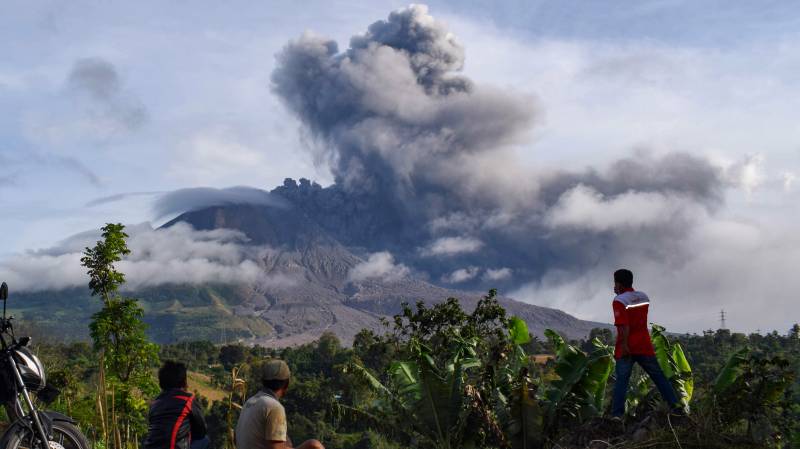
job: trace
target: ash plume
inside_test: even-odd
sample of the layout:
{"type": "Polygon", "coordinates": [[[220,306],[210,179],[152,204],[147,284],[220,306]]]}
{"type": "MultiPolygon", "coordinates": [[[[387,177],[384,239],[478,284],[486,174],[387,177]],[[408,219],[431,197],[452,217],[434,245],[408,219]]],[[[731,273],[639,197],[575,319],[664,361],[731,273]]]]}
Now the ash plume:
{"type": "Polygon", "coordinates": [[[330,162],[337,183],[352,191],[376,191],[402,199],[432,193],[439,187],[438,177],[452,178],[450,167],[466,156],[492,151],[514,142],[530,127],[534,114],[528,99],[512,93],[478,86],[459,74],[464,62],[464,50],[444,25],[430,17],[425,6],[415,5],[392,13],[387,20],[373,23],[364,34],[353,37],[347,50],[340,54],[336,42],[308,33],[289,43],[278,56],[278,67],[272,74],[273,90],[298,117],[320,144],[322,153],[330,162]]]}
{"type": "Polygon", "coordinates": [[[669,245],[720,204],[725,185],[720,171],[705,159],[680,152],[656,156],[642,153],[617,161],[602,169],[546,171],[525,170],[509,148],[513,144],[523,144],[537,117],[536,102],[522,94],[477,84],[462,74],[466,51],[453,35],[421,5],[412,5],[370,25],[365,33],[352,37],[348,48],[340,52],[337,42],[309,33],[289,42],[277,56],[277,66],[272,75],[272,88],[313,139],[313,150],[329,162],[336,184],[324,189],[288,182],[273,191],[304,209],[347,243],[377,251],[389,250],[400,260],[426,272],[433,278],[474,282],[473,286],[496,283],[511,287],[524,280],[538,279],[551,270],[576,272],[605,263],[621,263],[632,250],[645,248],[655,260],[676,260],[684,256],[678,245],[669,245]],[[478,269],[490,270],[500,266],[515,276],[477,276],[478,269]],[[447,250],[464,242],[479,242],[463,251],[447,250]],[[635,216],[633,223],[618,217],[620,210],[635,216]],[[642,211],[625,210],[625,203],[640,204],[642,211]],[[470,266],[474,275],[464,276],[470,266]]]}

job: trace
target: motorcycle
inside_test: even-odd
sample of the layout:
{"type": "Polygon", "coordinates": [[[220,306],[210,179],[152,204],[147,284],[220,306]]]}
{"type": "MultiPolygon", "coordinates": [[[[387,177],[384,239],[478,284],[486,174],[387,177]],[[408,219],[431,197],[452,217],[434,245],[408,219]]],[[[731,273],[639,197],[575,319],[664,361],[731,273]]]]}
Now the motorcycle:
{"type": "Polygon", "coordinates": [[[27,348],[31,341],[30,337],[16,338],[12,324],[13,316],[6,317],[6,306],[8,294],[8,285],[4,281],[0,287],[0,299],[3,303],[3,316],[0,322],[0,400],[11,423],[0,439],[0,449],[90,449],[89,443],[72,418],[57,412],[38,409],[37,404],[47,405],[53,402],[59,394],[59,390],[47,384],[44,367],[38,357],[27,348]],[[36,395],[37,403],[33,401],[32,394],[36,395]]]}

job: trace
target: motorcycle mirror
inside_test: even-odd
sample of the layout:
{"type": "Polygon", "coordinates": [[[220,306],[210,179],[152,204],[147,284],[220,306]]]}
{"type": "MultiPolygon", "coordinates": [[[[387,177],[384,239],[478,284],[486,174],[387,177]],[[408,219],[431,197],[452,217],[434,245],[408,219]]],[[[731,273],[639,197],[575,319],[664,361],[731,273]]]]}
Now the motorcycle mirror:
{"type": "Polygon", "coordinates": [[[0,286],[0,300],[4,301],[7,300],[8,294],[8,288],[7,284],[4,282],[0,286]]]}

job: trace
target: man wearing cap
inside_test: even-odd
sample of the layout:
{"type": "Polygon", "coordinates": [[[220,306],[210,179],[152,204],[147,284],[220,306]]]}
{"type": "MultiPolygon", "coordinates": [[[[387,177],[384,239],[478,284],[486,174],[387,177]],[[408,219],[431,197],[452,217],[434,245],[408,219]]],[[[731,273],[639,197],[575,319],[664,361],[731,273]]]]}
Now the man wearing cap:
{"type": "MultiPolygon", "coordinates": [[[[285,409],[279,401],[286,394],[289,385],[290,373],[289,367],[284,361],[276,359],[269,359],[262,364],[260,371],[261,390],[247,400],[242,409],[235,431],[236,445],[238,449],[292,449],[291,442],[288,437],[285,409]]],[[[295,449],[325,449],[318,440],[308,440],[295,449]]]]}

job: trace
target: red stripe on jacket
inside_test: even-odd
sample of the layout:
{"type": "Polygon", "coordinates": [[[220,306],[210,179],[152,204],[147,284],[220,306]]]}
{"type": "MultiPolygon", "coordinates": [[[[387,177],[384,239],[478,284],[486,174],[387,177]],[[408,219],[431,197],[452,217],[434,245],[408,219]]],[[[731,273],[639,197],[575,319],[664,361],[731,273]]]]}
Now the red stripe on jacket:
{"type": "Polygon", "coordinates": [[[185,419],[191,411],[194,395],[187,398],[185,397],[179,397],[182,398],[186,398],[187,400],[185,405],[174,426],[173,429],[170,442],[170,449],[175,449],[177,435],[181,425],[185,419]]]}

